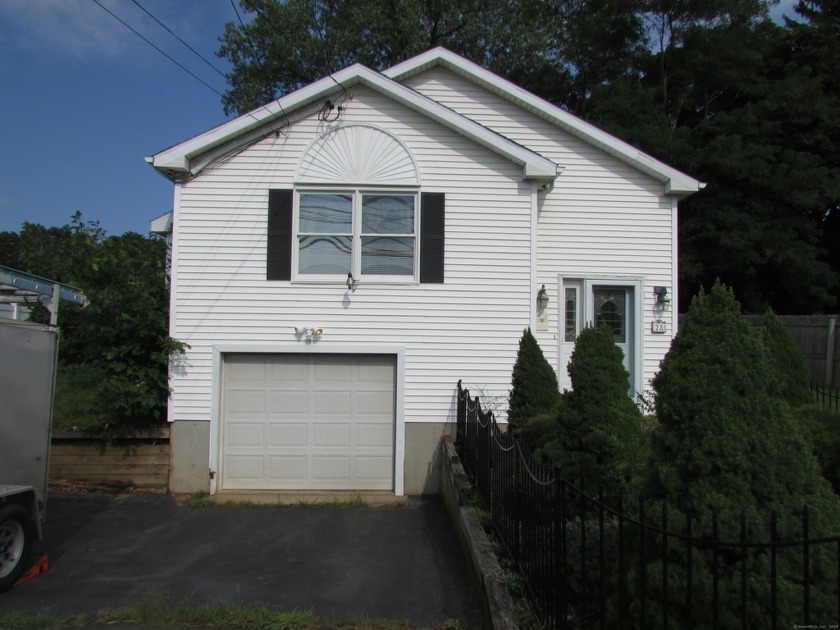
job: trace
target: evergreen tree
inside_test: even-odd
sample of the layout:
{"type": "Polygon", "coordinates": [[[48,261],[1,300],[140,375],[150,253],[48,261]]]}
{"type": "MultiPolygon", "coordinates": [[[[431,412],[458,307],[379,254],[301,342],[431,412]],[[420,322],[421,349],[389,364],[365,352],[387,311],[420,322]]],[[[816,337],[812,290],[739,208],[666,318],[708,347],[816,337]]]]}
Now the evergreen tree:
{"type": "Polygon", "coordinates": [[[534,417],[555,411],[560,399],[559,387],[556,374],[546,359],[536,339],[527,327],[521,337],[518,351],[512,374],[512,387],[509,398],[508,422],[510,430],[516,433],[534,417]]]}
{"type": "MultiPolygon", "coordinates": [[[[778,537],[782,540],[801,540],[803,506],[810,506],[810,537],[836,535],[840,526],[840,501],[824,478],[801,428],[793,421],[789,407],[777,395],[767,356],[730,290],[717,282],[709,293],[698,293],[654,381],[658,427],[652,437],[652,458],[641,495],[654,519],[667,509],[672,530],[683,526],[682,514],[692,513],[695,539],[712,536],[711,513],[719,515],[719,539],[738,541],[740,518],[744,513],[748,541],[768,542],[771,509],[776,512],[778,537]]],[[[711,554],[695,552],[693,606],[680,609],[679,598],[668,597],[673,620],[686,627],[709,627],[712,619],[711,554]]],[[[811,549],[811,618],[831,618],[836,610],[836,549],[816,544],[811,549]]],[[[778,555],[778,597],[779,627],[802,622],[802,549],[778,555]]],[[[767,627],[770,598],[770,558],[768,549],[751,549],[746,558],[749,627],[767,627]]],[[[740,553],[722,553],[717,557],[722,627],[740,627],[740,553]]],[[[669,592],[686,592],[686,550],[682,544],[669,549],[669,592]]],[[[661,589],[662,562],[656,559],[646,566],[649,609],[655,619],[666,596],[661,589]]]]}
{"type": "Polygon", "coordinates": [[[601,482],[611,491],[618,491],[635,475],[641,462],[642,414],[628,395],[629,375],[623,365],[623,352],[614,342],[612,331],[606,326],[585,328],[577,338],[569,365],[572,390],[564,392],[557,419],[558,428],[554,440],[545,446],[544,453],[562,467],[562,474],[571,480],[586,479],[592,487],[601,482]]]}
{"type": "Polygon", "coordinates": [[[764,317],[764,326],[761,332],[761,339],[767,353],[772,377],[773,387],[776,391],[778,396],[784,400],[793,408],[811,402],[810,383],[811,379],[805,355],[771,309],[767,310],[764,317]]]}

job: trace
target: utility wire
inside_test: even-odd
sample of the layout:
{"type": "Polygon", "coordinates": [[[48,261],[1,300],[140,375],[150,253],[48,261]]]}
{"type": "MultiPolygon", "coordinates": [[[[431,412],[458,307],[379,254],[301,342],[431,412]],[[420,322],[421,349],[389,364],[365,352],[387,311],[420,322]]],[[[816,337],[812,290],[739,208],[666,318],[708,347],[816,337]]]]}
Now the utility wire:
{"type": "Polygon", "coordinates": [[[132,0],[132,2],[186,47],[211,68],[221,76],[226,79],[226,75],[208,60],[193,48],[161,21],[138,2],[138,0],[132,0]]]}
{"type": "Polygon", "coordinates": [[[230,0],[230,3],[237,17],[241,27],[242,27],[244,31],[244,24],[242,20],[241,16],[236,6],[235,1],[236,0],[230,0]]]}
{"type": "Polygon", "coordinates": [[[136,30],[103,5],[97,0],[93,0],[93,2],[147,43],[168,59],[219,96],[224,98],[224,95],[184,66],[169,55],[136,30]]]}
{"type": "MultiPolygon", "coordinates": [[[[115,14],[97,0],[92,1],[105,11],[124,26],[184,71],[223,99],[224,95],[173,58],[115,14]]],[[[203,60],[222,76],[227,78],[225,75],[211,64],[172,31],[150,13],[135,0],[131,0],[158,23],[203,60]]],[[[261,125],[267,123],[258,119],[250,112],[246,112],[247,115],[261,125]]],[[[285,113],[280,105],[278,99],[278,105],[283,116],[285,119],[285,113]]],[[[277,134],[281,133],[280,129],[276,129],[268,134],[273,133],[277,134]]],[[[263,105],[262,108],[267,110],[267,105],[263,105]]],[[[289,126],[288,119],[285,126],[289,126]]],[[[237,18],[239,14],[237,10],[237,18]]]]}

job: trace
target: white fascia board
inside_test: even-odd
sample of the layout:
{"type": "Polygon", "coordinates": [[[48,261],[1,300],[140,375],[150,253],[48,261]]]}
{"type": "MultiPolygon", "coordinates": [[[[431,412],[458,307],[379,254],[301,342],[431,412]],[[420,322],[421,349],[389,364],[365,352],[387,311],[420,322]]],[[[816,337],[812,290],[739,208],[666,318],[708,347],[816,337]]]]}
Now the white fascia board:
{"type": "Polygon", "coordinates": [[[553,181],[561,170],[556,163],[527,148],[520,145],[403,85],[359,64],[355,64],[285,96],[263,107],[248,113],[145,159],[155,168],[169,178],[194,175],[220,155],[250,143],[285,126],[294,113],[344,89],[361,84],[388,97],[520,165],[525,179],[553,181]]]}
{"type": "Polygon", "coordinates": [[[437,47],[383,71],[384,75],[396,81],[403,81],[430,68],[439,65],[547,120],[553,124],[664,183],[666,195],[686,196],[703,189],[705,184],[640,151],[631,145],[468,60],[442,47],[437,47]]]}

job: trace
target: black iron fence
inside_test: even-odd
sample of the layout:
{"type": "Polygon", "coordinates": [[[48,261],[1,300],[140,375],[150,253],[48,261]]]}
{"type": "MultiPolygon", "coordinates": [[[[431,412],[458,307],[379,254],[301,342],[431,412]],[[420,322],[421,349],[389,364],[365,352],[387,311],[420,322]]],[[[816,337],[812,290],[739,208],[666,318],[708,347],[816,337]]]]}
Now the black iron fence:
{"type": "Polygon", "coordinates": [[[757,529],[755,514],[691,515],[663,508],[654,514],[645,514],[645,505],[625,506],[621,495],[607,497],[601,487],[590,493],[584,485],[564,479],[556,468],[543,468],[519,443],[498,426],[491,412],[483,412],[478,397],[471,397],[459,380],[456,443],[466,471],[471,477],[483,507],[490,513],[495,533],[515,564],[543,628],[750,628],[837,627],[840,622],[840,537],[812,538],[811,516],[806,506],[797,521],[794,537],[786,530],[784,540],[774,513],[757,529]]]}
{"type": "Polygon", "coordinates": [[[832,411],[836,413],[840,413],[840,389],[834,389],[826,387],[822,387],[812,383],[811,390],[814,401],[823,408],[832,411]]]}

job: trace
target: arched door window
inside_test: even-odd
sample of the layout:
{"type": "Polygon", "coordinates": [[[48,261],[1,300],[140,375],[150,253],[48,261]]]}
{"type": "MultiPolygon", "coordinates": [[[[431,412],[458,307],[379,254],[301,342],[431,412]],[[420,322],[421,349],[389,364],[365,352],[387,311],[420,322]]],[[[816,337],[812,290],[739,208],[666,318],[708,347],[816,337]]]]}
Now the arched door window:
{"type": "Polygon", "coordinates": [[[627,291],[623,288],[598,287],[594,288],[594,326],[599,327],[605,324],[613,331],[615,343],[620,344],[626,343],[627,337],[626,297],[627,291]]]}

